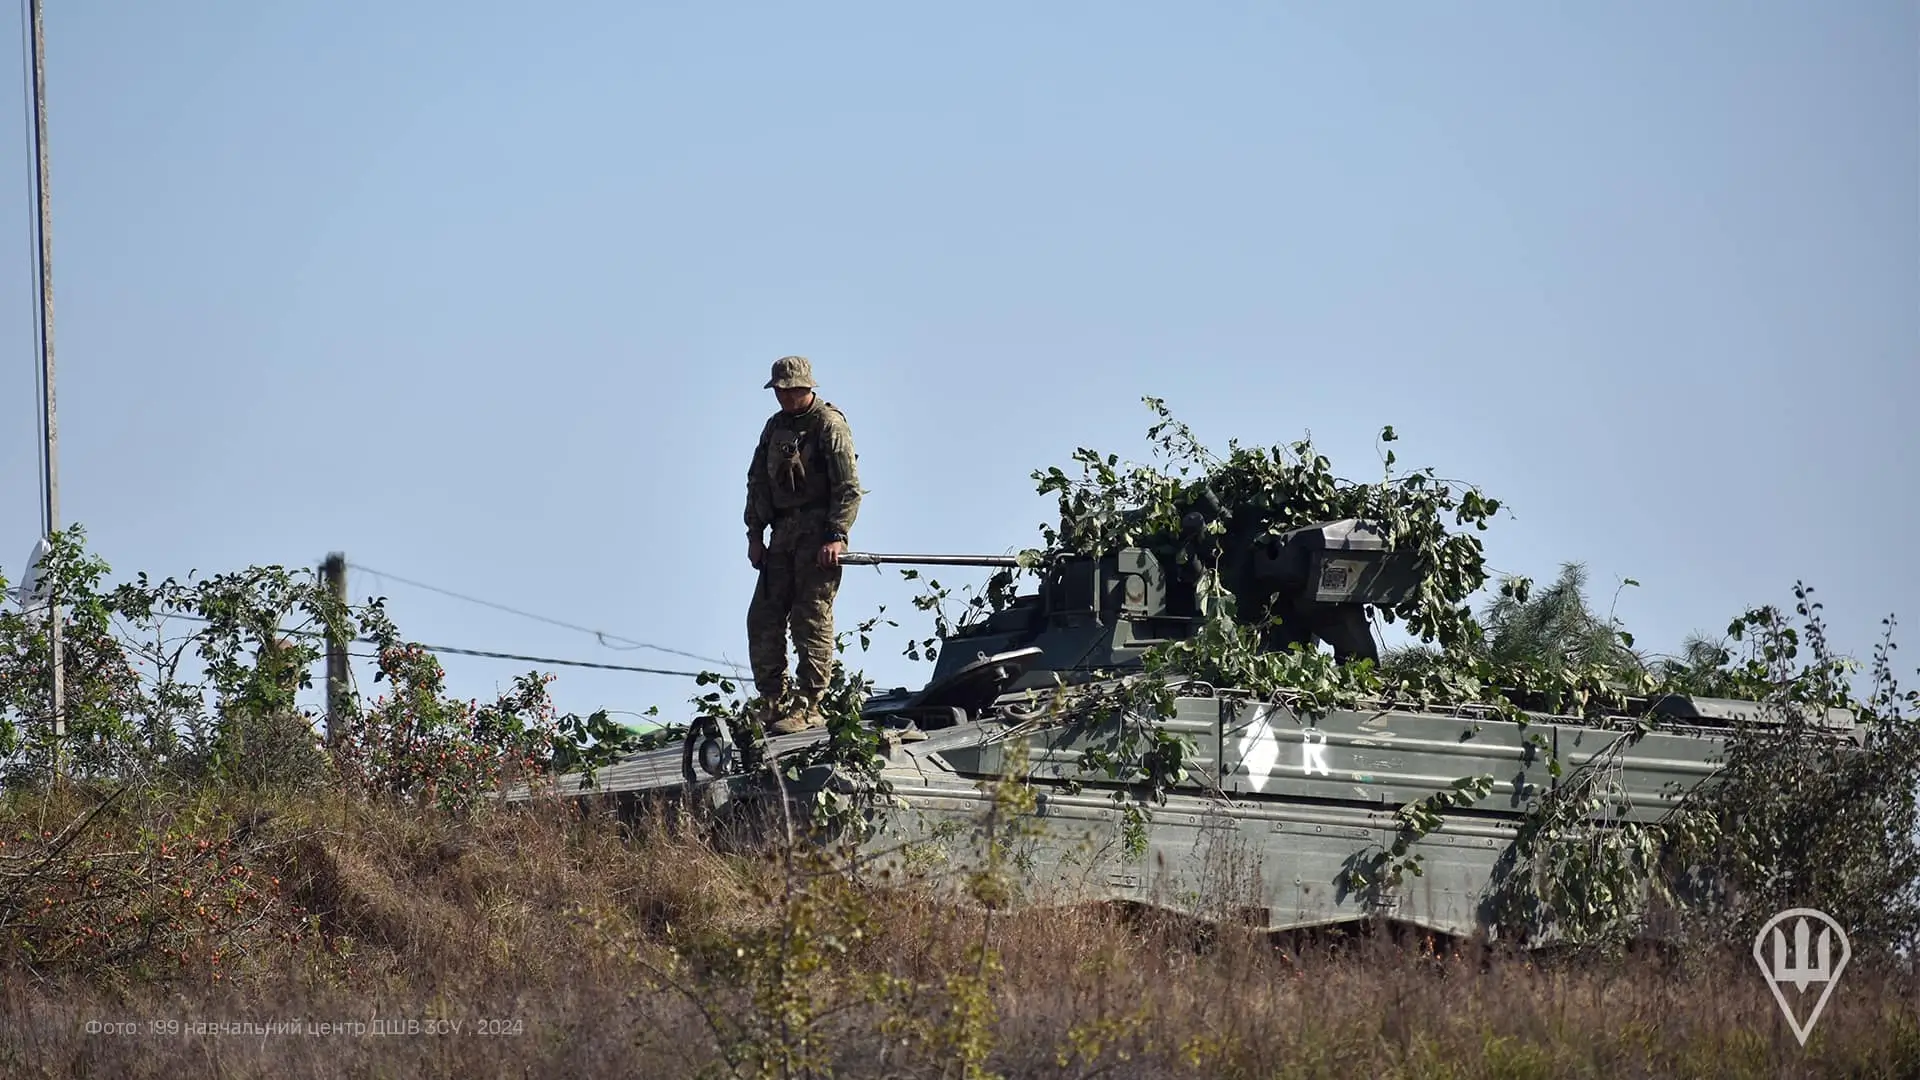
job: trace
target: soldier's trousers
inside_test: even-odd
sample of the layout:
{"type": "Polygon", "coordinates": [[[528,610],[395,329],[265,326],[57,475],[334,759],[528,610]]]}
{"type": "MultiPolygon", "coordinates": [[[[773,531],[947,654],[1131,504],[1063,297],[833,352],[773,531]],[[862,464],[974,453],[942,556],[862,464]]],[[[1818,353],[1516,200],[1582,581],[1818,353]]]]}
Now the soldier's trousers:
{"type": "Polygon", "coordinates": [[[833,606],[842,575],[842,567],[821,568],[817,562],[820,543],[802,543],[778,550],[769,550],[761,563],[758,582],[748,611],[747,624],[750,663],[758,693],[771,701],[777,700],[787,687],[787,637],[790,632],[797,656],[793,684],[803,693],[819,694],[827,688],[834,660],[833,606]]]}

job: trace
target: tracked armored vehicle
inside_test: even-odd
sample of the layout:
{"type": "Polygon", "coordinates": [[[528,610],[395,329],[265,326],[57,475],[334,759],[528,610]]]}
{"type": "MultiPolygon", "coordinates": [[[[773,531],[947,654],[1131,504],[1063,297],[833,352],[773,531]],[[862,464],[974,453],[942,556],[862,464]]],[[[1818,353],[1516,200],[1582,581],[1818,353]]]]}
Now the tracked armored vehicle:
{"type": "MultiPolygon", "coordinates": [[[[1318,710],[1288,690],[1259,695],[1174,676],[1171,701],[1115,715],[1084,704],[1141,676],[1148,651],[1194,634],[1210,612],[1197,566],[1217,574],[1241,610],[1263,613],[1262,648],[1328,644],[1340,659],[1378,658],[1366,607],[1392,604],[1420,585],[1412,564],[1363,522],[1347,520],[1280,532],[1230,534],[1205,565],[1141,546],[1094,556],[1063,555],[1035,568],[1039,588],[944,639],[928,684],[867,697],[861,718],[882,730],[877,773],[890,787],[868,845],[903,873],[976,865],[983,852],[975,827],[992,803],[991,785],[1015,764],[1036,795],[1012,854],[1028,903],[1124,901],[1281,930],[1380,921],[1463,938],[1489,929],[1489,891],[1531,807],[1582,769],[1601,768],[1612,805],[1596,823],[1655,820],[1714,772],[1732,724],[1767,719],[1753,703],[1672,696],[1641,704],[1654,729],[1635,733],[1635,722],[1527,712],[1522,724],[1485,705],[1435,709],[1378,701],[1318,710]],[[1185,740],[1184,774],[1139,808],[1137,778],[1087,767],[1128,733],[1185,740]],[[1398,840],[1421,859],[1418,876],[1355,878],[1356,869],[1378,865],[1398,840]],[[1401,809],[1447,791],[1457,805],[1439,807],[1439,826],[1409,833],[1401,809]]],[[[771,770],[750,768],[763,752],[778,758],[827,737],[818,729],[742,749],[721,723],[699,721],[679,749],[658,750],[598,771],[595,790],[687,797],[709,809],[765,798],[775,789],[771,770]]],[[[848,553],[848,565],[1018,566],[1015,557],[848,553]]],[[[825,763],[805,770],[787,791],[854,794],[863,780],[825,763]]],[[[1860,738],[1850,716],[1837,712],[1827,719],[1835,738],[1860,738]]]]}

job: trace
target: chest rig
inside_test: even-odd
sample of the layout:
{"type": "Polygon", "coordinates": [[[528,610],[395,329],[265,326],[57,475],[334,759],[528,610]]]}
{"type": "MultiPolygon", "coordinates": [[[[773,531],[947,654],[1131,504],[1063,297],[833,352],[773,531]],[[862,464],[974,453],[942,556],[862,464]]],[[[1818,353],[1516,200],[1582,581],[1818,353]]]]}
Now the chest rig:
{"type": "Polygon", "coordinates": [[[809,413],[775,425],[769,435],[765,463],[771,496],[776,508],[784,512],[817,505],[824,510],[830,488],[826,441],[829,435],[824,410],[831,407],[822,402],[809,413]]]}

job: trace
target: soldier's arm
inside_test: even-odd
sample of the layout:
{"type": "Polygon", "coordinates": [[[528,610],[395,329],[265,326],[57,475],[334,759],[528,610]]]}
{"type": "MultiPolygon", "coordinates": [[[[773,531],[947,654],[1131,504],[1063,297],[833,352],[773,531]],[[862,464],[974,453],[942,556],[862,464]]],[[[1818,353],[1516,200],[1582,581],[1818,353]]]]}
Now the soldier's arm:
{"type": "Polygon", "coordinates": [[[826,428],[826,456],[828,469],[829,505],[828,519],[831,532],[850,537],[856,519],[861,499],[856,457],[851,431],[843,417],[834,416],[826,428]]]}
{"type": "Polygon", "coordinates": [[[747,475],[747,490],[744,521],[750,535],[758,536],[770,522],[772,511],[771,495],[765,461],[771,424],[771,420],[764,427],[752,456],[747,475]]]}

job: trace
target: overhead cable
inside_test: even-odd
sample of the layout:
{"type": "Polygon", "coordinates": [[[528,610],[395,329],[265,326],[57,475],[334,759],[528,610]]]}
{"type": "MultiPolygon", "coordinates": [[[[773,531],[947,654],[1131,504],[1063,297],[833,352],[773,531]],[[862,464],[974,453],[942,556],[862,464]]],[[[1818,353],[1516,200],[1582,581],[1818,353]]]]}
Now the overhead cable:
{"type": "Polygon", "coordinates": [[[686,657],[708,663],[719,664],[736,671],[741,670],[739,664],[681,650],[611,634],[605,631],[567,622],[527,611],[354,563],[348,563],[351,568],[380,578],[392,580],[411,586],[548,624],[592,635],[608,648],[622,649],[612,641],[627,641],[626,649],[647,649],[686,657]]]}
{"type": "MultiPolygon", "coordinates": [[[[574,667],[696,678],[709,673],[677,669],[670,669],[535,656],[497,651],[472,649],[415,642],[402,642],[402,646],[414,646],[429,652],[452,654],[574,667]]],[[[279,629],[279,633],[289,636],[324,639],[326,635],[319,631],[295,629],[279,629]]],[[[170,613],[170,616],[204,623],[212,622],[204,617],[183,613],[170,613]]],[[[375,645],[381,644],[375,639],[364,637],[351,638],[352,643],[375,645]]]]}

